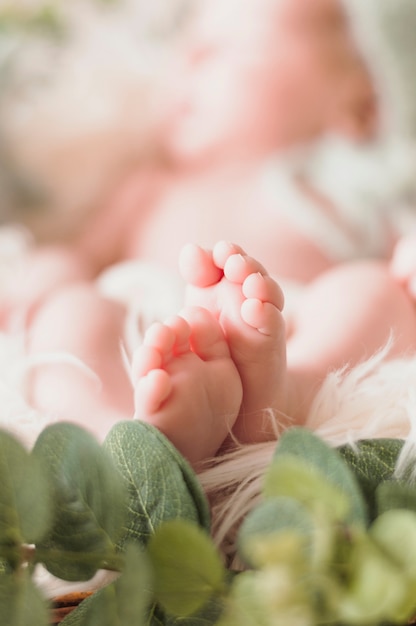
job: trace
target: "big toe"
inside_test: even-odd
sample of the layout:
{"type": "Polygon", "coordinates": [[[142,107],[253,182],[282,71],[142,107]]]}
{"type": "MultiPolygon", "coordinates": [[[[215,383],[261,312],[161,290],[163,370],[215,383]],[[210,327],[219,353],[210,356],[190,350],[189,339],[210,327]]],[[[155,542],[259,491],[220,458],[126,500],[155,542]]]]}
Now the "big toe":
{"type": "Polygon", "coordinates": [[[190,344],[193,352],[206,361],[230,356],[230,352],[221,326],[216,318],[207,310],[201,307],[187,307],[180,313],[188,322],[191,328],[190,344]]]}
{"type": "Polygon", "coordinates": [[[217,283],[221,280],[223,273],[221,269],[216,265],[213,259],[212,253],[194,244],[188,244],[182,248],[179,258],[179,266],[180,272],[185,281],[190,284],[199,287],[208,287],[217,283]]]}

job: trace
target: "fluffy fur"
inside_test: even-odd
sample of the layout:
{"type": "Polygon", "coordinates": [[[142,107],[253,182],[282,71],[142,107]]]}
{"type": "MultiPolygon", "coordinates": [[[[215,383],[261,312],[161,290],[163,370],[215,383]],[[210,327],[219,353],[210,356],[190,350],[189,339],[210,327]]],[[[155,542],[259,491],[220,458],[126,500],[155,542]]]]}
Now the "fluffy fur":
{"type": "MultiPolygon", "coordinates": [[[[416,356],[387,360],[389,345],[384,350],[350,370],[334,371],[327,376],[311,408],[305,425],[333,446],[347,444],[352,445],[362,439],[388,437],[405,439],[406,443],[399,459],[396,471],[399,475],[414,461],[416,440],[416,356]]],[[[216,541],[225,555],[234,558],[236,532],[243,518],[259,501],[264,473],[272,457],[277,442],[272,442],[239,448],[236,452],[218,459],[200,473],[200,479],[213,506],[213,533],[216,541]]]]}

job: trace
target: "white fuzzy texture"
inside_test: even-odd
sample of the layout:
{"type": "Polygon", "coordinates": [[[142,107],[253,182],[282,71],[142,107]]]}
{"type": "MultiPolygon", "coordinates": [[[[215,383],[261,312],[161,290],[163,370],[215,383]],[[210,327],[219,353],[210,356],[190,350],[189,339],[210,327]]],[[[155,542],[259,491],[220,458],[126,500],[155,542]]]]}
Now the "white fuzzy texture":
{"type": "MultiPolygon", "coordinates": [[[[311,408],[305,425],[333,446],[352,444],[362,439],[388,437],[406,439],[396,470],[398,476],[414,461],[416,449],[416,356],[391,360],[387,360],[389,345],[386,348],[366,361],[349,370],[335,371],[327,376],[311,408]]],[[[235,552],[235,534],[244,516],[259,502],[264,473],[270,461],[277,443],[271,442],[241,448],[201,472],[200,479],[213,505],[213,533],[216,541],[226,555],[233,557],[235,552]]]]}

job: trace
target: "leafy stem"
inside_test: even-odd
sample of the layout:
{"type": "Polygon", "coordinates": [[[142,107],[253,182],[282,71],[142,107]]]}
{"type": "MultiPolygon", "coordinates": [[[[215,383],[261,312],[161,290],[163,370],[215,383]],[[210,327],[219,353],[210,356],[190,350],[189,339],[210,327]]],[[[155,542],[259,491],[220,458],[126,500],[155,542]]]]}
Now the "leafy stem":
{"type": "Polygon", "coordinates": [[[282,436],[265,477],[262,499],[244,521],[238,533],[238,555],[247,568],[236,574],[227,569],[210,536],[208,505],[194,472],[168,440],[150,425],[138,422],[124,422],[115,426],[102,447],[87,433],[74,425],[59,423],[44,429],[30,454],[11,436],[0,431],[0,530],[0,614],[4,623],[47,626],[47,605],[30,578],[36,564],[41,563],[54,575],[69,581],[89,581],[99,568],[121,573],[115,582],[91,595],[63,622],[63,626],[119,625],[180,626],[282,626],[286,624],[312,626],[403,624],[416,615],[416,485],[409,480],[396,480],[395,469],[402,444],[396,440],[359,441],[353,448],[334,450],[305,429],[293,428],[282,436]]]}

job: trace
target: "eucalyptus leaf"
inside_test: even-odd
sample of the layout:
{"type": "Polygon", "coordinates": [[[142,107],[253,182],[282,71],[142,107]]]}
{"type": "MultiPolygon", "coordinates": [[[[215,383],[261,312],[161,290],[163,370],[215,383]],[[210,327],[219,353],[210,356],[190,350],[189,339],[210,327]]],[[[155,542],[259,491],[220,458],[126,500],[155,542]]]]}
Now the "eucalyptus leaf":
{"type": "Polygon", "coordinates": [[[30,578],[27,572],[19,572],[12,575],[0,575],[0,614],[2,626],[48,626],[49,622],[49,611],[46,603],[30,578]]]}
{"type": "Polygon", "coordinates": [[[35,445],[33,452],[34,457],[40,460],[51,482],[55,506],[55,515],[52,529],[45,540],[39,543],[38,547],[42,562],[51,573],[63,579],[77,581],[90,579],[99,568],[112,568],[116,542],[120,536],[125,516],[126,494],[123,481],[114,467],[109,456],[88,432],[73,424],[59,423],[48,427],[42,432],[35,445]]]}
{"type": "Polygon", "coordinates": [[[205,605],[190,616],[184,617],[176,617],[172,615],[167,615],[158,604],[154,604],[146,622],[146,626],[212,626],[217,623],[224,609],[224,602],[222,598],[212,596],[205,605]]]}
{"type": "Polygon", "coordinates": [[[125,564],[122,575],[113,583],[95,593],[84,601],[67,617],[62,621],[62,626],[144,626],[147,622],[152,597],[151,588],[151,573],[145,553],[137,545],[131,544],[126,548],[125,559],[125,564]]]}
{"type": "Polygon", "coordinates": [[[212,541],[206,532],[191,522],[183,520],[170,520],[159,527],[149,541],[148,546],[148,552],[154,572],[154,590],[156,599],[167,613],[183,617],[187,617],[199,610],[215,595],[221,595],[225,588],[226,572],[223,566],[219,555],[212,541]]]}
{"type": "Polygon", "coordinates": [[[18,10],[0,8],[0,31],[24,33],[31,35],[53,37],[61,36],[64,32],[64,26],[62,18],[53,5],[45,5],[30,13],[26,11],[22,12],[18,10]]]}
{"type": "Polygon", "coordinates": [[[2,547],[6,550],[14,545],[18,546],[23,542],[34,543],[40,540],[48,531],[51,521],[51,512],[52,504],[48,481],[38,461],[30,456],[21,444],[12,436],[4,431],[0,431],[0,556],[7,557],[4,553],[2,547]]]}
{"type": "Polygon", "coordinates": [[[296,427],[286,431],[282,436],[277,446],[274,457],[274,462],[287,455],[293,456],[309,466],[318,470],[320,474],[326,477],[327,483],[335,487],[348,498],[350,511],[348,520],[360,524],[366,524],[368,520],[367,507],[358,483],[352,471],[337,450],[333,449],[320,438],[305,428],[296,427]]]}
{"type": "Polygon", "coordinates": [[[158,604],[154,603],[150,609],[146,620],[143,626],[212,626],[217,623],[223,609],[223,603],[217,598],[211,598],[202,608],[192,615],[188,617],[176,617],[171,615],[167,615],[158,604]]]}
{"type": "MultiPolygon", "coordinates": [[[[91,596],[82,601],[81,604],[62,620],[60,626],[114,626],[119,624],[117,613],[117,604],[114,585],[112,584],[97,591],[91,596]]],[[[137,626],[142,626],[139,621],[137,626]]],[[[134,622],[130,626],[136,626],[134,622]]]]}
{"type": "MultiPolygon", "coordinates": [[[[177,617],[167,616],[165,619],[166,626],[211,626],[217,623],[224,609],[224,602],[220,597],[213,596],[208,601],[201,609],[187,617],[177,617]]],[[[153,622],[148,626],[157,626],[153,622]]]]}
{"type": "Polygon", "coordinates": [[[348,581],[345,587],[344,593],[338,600],[337,606],[338,620],[342,623],[354,625],[389,623],[404,624],[411,617],[412,609],[415,605],[414,596],[414,589],[409,590],[405,573],[396,561],[392,559],[369,535],[363,535],[361,540],[354,543],[350,559],[348,581]]]}
{"type": "Polygon", "coordinates": [[[391,480],[393,477],[398,458],[403,446],[403,441],[398,439],[373,439],[371,440],[364,440],[357,442],[352,446],[346,445],[337,449],[347,463],[355,475],[358,481],[368,506],[370,519],[372,520],[376,518],[378,513],[375,496],[377,487],[381,482],[391,480]]]}
{"type": "MultiPolygon", "coordinates": [[[[142,573],[135,568],[134,563],[130,573],[125,570],[118,581],[107,587],[98,591],[84,601],[69,615],[64,619],[61,626],[202,626],[211,626],[217,622],[222,610],[222,603],[216,598],[212,598],[198,611],[190,617],[180,618],[166,615],[164,611],[155,602],[148,604],[151,597],[149,590],[152,586],[152,580],[146,559],[142,561],[143,553],[136,546],[136,550],[144,567],[142,573]],[[144,616],[142,611],[147,607],[144,616]]],[[[127,553],[128,555],[132,546],[128,546],[127,553]]]]}
{"type": "Polygon", "coordinates": [[[154,603],[151,608],[149,612],[148,618],[145,623],[145,626],[167,626],[168,620],[165,614],[160,607],[160,606],[154,603]]]}
{"type": "Polygon", "coordinates": [[[351,501],[345,492],[340,489],[326,477],[324,473],[306,461],[291,455],[283,455],[276,458],[268,469],[264,483],[264,496],[268,498],[285,497],[297,500],[309,509],[313,514],[318,516],[321,522],[325,519],[341,522],[347,522],[357,517],[351,515],[351,501]]]}
{"type": "MultiPolygon", "coordinates": [[[[115,598],[114,594],[110,597],[104,589],[101,589],[85,600],[61,622],[61,626],[116,626],[124,626],[124,622],[117,621],[124,616],[123,607],[120,607],[120,613],[114,616],[114,602],[115,598]],[[107,602],[110,602],[110,611],[108,611],[108,606],[107,602]]],[[[222,604],[215,599],[209,602],[200,610],[190,617],[178,617],[167,616],[158,605],[154,603],[149,609],[144,621],[138,622],[134,620],[125,623],[128,626],[212,626],[217,623],[222,611],[222,604]]]]}
{"type": "Polygon", "coordinates": [[[413,512],[416,512],[416,485],[412,483],[407,483],[400,481],[392,480],[388,480],[379,484],[376,490],[375,497],[376,508],[378,516],[392,509],[406,509],[413,512]]]}
{"type": "Polygon", "coordinates": [[[136,622],[140,624],[144,623],[150,606],[152,601],[153,575],[148,559],[144,551],[136,544],[130,544],[125,553],[125,563],[122,574],[118,580],[114,583],[119,613],[120,626],[131,626],[136,622]]]}
{"type": "Polygon", "coordinates": [[[263,502],[248,515],[240,528],[238,541],[239,553],[250,566],[257,566],[279,559],[290,558],[294,549],[305,560],[311,551],[314,539],[315,525],[307,508],[298,501],[287,497],[275,497],[263,502]],[[278,545],[272,540],[283,535],[279,553],[277,555],[273,548],[278,545]],[[291,544],[294,537],[296,545],[291,544]]]}
{"type": "Polygon", "coordinates": [[[177,518],[189,520],[206,528],[210,525],[209,505],[195,473],[187,462],[165,436],[149,424],[138,421],[119,422],[111,431],[104,444],[120,474],[124,477],[128,492],[128,514],[124,536],[120,543],[120,547],[131,540],[145,544],[158,526],[164,521],[177,518]]]}
{"type": "MultiPolygon", "coordinates": [[[[396,563],[416,582],[416,512],[402,509],[392,509],[380,515],[375,521],[370,529],[370,535],[384,551],[396,563]]],[[[414,607],[416,610],[416,599],[414,607]]]]}
{"type": "Polygon", "coordinates": [[[230,594],[226,601],[226,606],[223,614],[219,621],[218,626],[313,626],[317,623],[313,618],[311,608],[300,581],[292,579],[288,570],[271,568],[267,568],[263,570],[243,572],[236,577],[230,594]]]}

